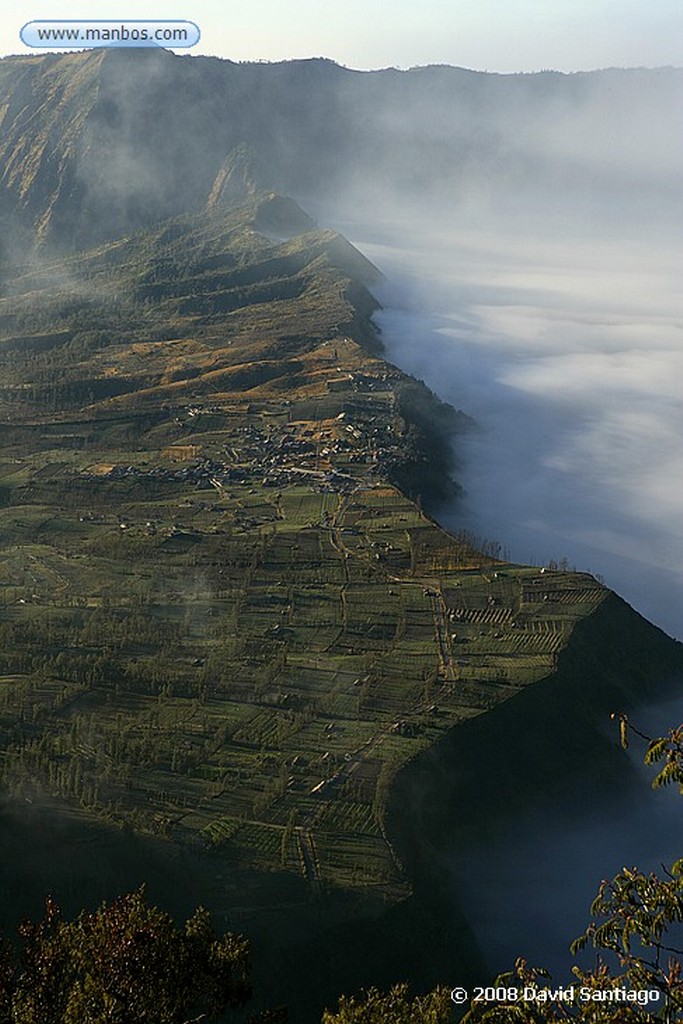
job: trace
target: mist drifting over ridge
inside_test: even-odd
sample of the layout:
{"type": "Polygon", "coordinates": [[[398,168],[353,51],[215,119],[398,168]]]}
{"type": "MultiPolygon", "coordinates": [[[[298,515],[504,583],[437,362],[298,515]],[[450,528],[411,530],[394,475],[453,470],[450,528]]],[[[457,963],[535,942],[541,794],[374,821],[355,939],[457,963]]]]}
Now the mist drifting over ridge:
{"type": "MultiPolygon", "coordinates": [[[[527,120],[521,136],[493,115],[489,125],[516,155],[522,137],[530,155],[529,174],[507,173],[504,161],[463,174],[455,194],[430,202],[418,189],[406,193],[405,203],[385,202],[336,223],[384,272],[386,283],[377,295],[385,308],[376,316],[389,357],[477,420],[479,431],[459,439],[460,479],[467,493],[457,507],[438,510],[440,520],[501,541],[512,559],[543,564],[560,558],[598,573],[636,608],[675,637],[683,636],[683,536],[681,358],[682,301],[679,284],[682,250],[680,186],[683,150],[671,147],[681,115],[681,86],[660,103],[644,88],[633,107],[625,103],[618,120],[599,88],[586,103],[565,107],[563,116],[527,120]]],[[[452,852],[453,883],[494,976],[522,955],[549,968],[555,981],[571,979],[567,941],[580,933],[599,878],[611,876],[625,861],[655,871],[678,854],[676,811],[666,793],[654,800],[643,772],[627,798],[606,797],[598,778],[592,797],[540,809],[530,804],[515,822],[452,852]]],[[[679,720],[681,702],[639,712],[643,727],[655,736],[679,720]]]]}
{"type": "Polygon", "coordinates": [[[572,74],[495,75],[446,66],[358,73],[323,59],[259,64],[175,56],[164,51],[95,52],[1,60],[0,92],[8,104],[3,126],[0,198],[5,237],[22,253],[38,239],[43,251],[99,242],[156,220],[203,208],[219,179],[239,191],[250,183],[290,194],[321,220],[341,229],[384,270],[387,279],[379,318],[389,358],[425,379],[439,394],[477,419],[481,431],[460,448],[466,501],[443,516],[499,540],[518,560],[562,559],[596,571],[654,620],[678,636],[681,606],[681,411],[675,388],[681,370],[678,338],[683,315],[675,283],[680,254],[682,150],[676,129],[683,114],[683,70],[618,69],[572,74]]]}
{"type": "MultiPolygon", "coordinates": [[[[497,76],[444,67],[358,74],[323,60],[244,66],[159,53],[91,53],[0,62],[0,95],[7,105],[2,138],[2,211],[6,260],[30,257],[41,267],[53,251],[97,245],[163,219],[208,210],[222,197],[271,189],[292,195],[323,224],[338,227],[384,270],[379,320],[388,357],[425,380],[442,396],[476,419],[479,431],[457,441],[464,499],[438,511],[439,520],[500,541],[513,558],[541,562],[561,558],[600,573],[641,610],[675,634],[681,597],[679,338],[682,315],[675,282],[680,256],[680,147],[674,129],[680,118],[683,75],[677,71],[609,71],[583,75],[497,76]]],[[[587,905],[615,834],[609,821],[604,839],[596,841],[592,812],[604,796],[596,776],[585,827],[567,857],[567,822],[543,820],[541,831],[547,845],[530,848],[525,821],[519,850],[502,834],[490,860],[470,851],[461,875],[470,894],[499,887],[528,907],[531,894],[559,894],[574,910],[587,905]],[[531,871],[530,889],[519,891],[519,865],[531,871]],[[541,879],[534,870],[539,856],[549,868],[541,879]]],[[[539,921],[518,921],[518,933],[489,915],[483,926],[508,937],[499,967],[523,950],[524,931],[540,936],[539,921]]],[[[622,832],[654,834],[645,815],[627,820],[622,832]]],[[[83,280],[74,269],[73,289],[98,287],[105,274],[83,280]]],[[[536,742],[532,728],[513,740],[523,750],[536,742]]],[[[636,616],[607,645],[619,651],[636,616]]],[[[543,942],[554,945],[571,937],[544,932],[543,942]]],[[[174,225],[155,228],[172,245],[174,225]]],[[[558,897],[552,913],[564,926],[565,916],[558,897]]],[[[201,592],[187,589],[188,612],[201,592]]],[[[653,851],[633,850],[634,863],[653,851]]]]}
{"type": "MultiPolygon", "coordinates": [[[[681,84],[656,98],[646,72],[596,72],[592,90],[582,76],[543,75],[551,98],[541,113],[533,100],[523,114],[515,103],[487,109],[478,132],[473,117],[468,123],[477,147],[485,134],[488,158],[461,162],[454,190],[405,189],[400,202],[389,186],[386,199],[362,208],[362,218],[344,216],[355,204],[347,198],[338,205],[336,223],[386,274],[378,320],[390,359],[424,380],[443,398],[474,417],[481,430],[458,442],[465,501],[439,515],[454,528],[465,526],[502,543],[512,559],[540,564],[562,560],[599,574],[638,609],[672,635],[683,636],[683,497],[681,493],[683,410],[679,396],[683,308],[678,281],[682,255],[681,179],[683,152],[675,140],[683,105],[681,84]],[[629,81],[619,116],[613,92],[629,81]]],[[[430,137],[428,119],[415,130],[415,138],[430,137]]]]}
{"type": "Polygon", "coordinates": [[[425,380],[440,396],[472,414],[481,429],[459,441],[461,475],[467,494],[458,508],[439,513],[454,526],[464,524],[502,542],[514,560],[542,563],[563,559],[598,573],[639,610],[675,636],[681,633],[683,539],[679,480],[683,469],[680,442],[683,416],[676,383],[681,374],[680,331],[683,311],[676,286],[677,248],[671,239],[656,246],[617,238],[563,241],[527,236],[526,245],[500,230],[495,235],[456,230],[443,249],[436,240],[411,253],[358,238],[360,246],[385,272],[389,283],[379,295],[385,309],[377,318],[391,359],[425,380]]]}
{"type": "Polygon", "coordinates": [[[114,235],[203,205],[226,158],[238,147],[248,147],[255,167],[272,188],[300,200],[366,216],[412,214],[444,222],[444,214],[461,219],[488,213],[524,218],[527,210],[555,218],[559,206],[622,221],[625,203],[631,214],[669,219],[673,204],[681,205],[678,185],[681,157],[674,126],[683,106],[683,70],[618,69],[569,75],[557,73],[498,75],[445,66],[360,73],[321,59],[243,65],[212,58],[178,57],[162,50],[116,50],[0,60],[0,92],[8,107],[3,121],[1,194],[3,210],[26,230],[37,231],[41,242],[76,244],[114,235]]]}

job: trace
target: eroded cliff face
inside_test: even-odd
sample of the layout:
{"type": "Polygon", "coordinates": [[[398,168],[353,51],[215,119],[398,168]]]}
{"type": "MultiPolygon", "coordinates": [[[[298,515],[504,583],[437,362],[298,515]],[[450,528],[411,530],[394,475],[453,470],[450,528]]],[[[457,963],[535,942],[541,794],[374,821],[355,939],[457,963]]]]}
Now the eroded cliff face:
{"type": "Polygon", "coordinates": [[[48,237],[69,243],[74,238],[74,229],[68,227],[67,209],[71,211],[71,220],[85,197],[84,181],[80,180],[78,168],[86,147],[85,136],[100,93],[100,71],[104,55],[91,53],[62,57],[18,58],[6,59],[0,63],[0,90],[2,94],[2,112],[0,146],[2,202],[0,207],[7,244],[7,235],[27,249],[45,241],[48,237]]]}

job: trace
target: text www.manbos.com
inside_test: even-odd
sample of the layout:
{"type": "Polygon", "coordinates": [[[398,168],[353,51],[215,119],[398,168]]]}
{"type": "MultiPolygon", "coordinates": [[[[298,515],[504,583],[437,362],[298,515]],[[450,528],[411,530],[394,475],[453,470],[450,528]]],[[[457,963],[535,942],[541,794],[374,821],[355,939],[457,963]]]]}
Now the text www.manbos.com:
{"type": "Polygon", "coordinates": [[[156,46],[187,47],[195,45],[200,37],[199,28],[190,21],[32,21],[21,29],[20,38],[25,45],[33,47],[96,47],[105,46],[114,47],[156,46]]]}

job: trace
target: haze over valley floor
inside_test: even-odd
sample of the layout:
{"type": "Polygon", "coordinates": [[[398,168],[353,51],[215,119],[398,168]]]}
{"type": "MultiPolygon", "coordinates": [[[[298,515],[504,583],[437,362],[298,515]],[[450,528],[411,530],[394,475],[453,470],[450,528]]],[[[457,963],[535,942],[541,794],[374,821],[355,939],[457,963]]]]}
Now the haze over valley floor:
{"type": "MultiPolygon", "coordinates": [[[[468,924],[457,888],[482,884],[508,838],[497,812],[533,816],[544,803],[554,810],[543,855],[555,859],[578,800],[578,829],[623,786],[629,767],[608,717],[681,692],[683,649],[589,574],[518,564],[565,558],[604,577],[674,633],[680,556],[678,299],[674,290],[680,151],[668,130],[683,90],[679,72],[619,71],[580,75],[495,76],[444,67],[360,74],[323,60],[248,65],[122,51],[1,61],[3,204],[0,370],[2,775],[25,838],[5,901],[31,887],[94,901],[102,887],[49,847],[34,861],[33,815],[44,798],[116,868],[117,853],[104,836],[115,826],[178,856],[187,879],[203,875],[212,912],[263,939],[270,994],[315,1018],[323,999],[405,977],[424,987],[478,968],[477,928],[489,957],[486,912],[468,924]],[[456,885],[439,870],[469,853],[456,885]],[[327,225],[342,229],[385,273],[383,284],[369,260],[327,225]],[[470,531],[510,549],[508,564],[470,531]],[[476,850],[478,814],[491,860],[476,850]],[[453,409],[397,366],[425,378],[453,409]]],[[[598,843],[564,894],[581,903],[605,869],[598,843]]],[[[551,870],[538,879],[538,900],[550,903],[558,886],[551,870]]],[[[155,860],[131,844],[141,882],[155,860]]],[[[184,890],[168,877],[162,888],[172,905],[184,890]]]]}
{"type": "Polygon", "coordinates": [[[467,495],[440,517],[502,543],[514,560],[543,564],[554,558],[598,573],[641,612],[674,636],[682,636],[683,479],[683,414],[678,383],[683,375],[683,355],[680,345],[683,305],[676,275],[681,261],[680,247],[672,237],[619,237],[617,232],[547,237],[535,224],[527,235],[489,219],[479,229],[454,223],[429,232],[417,220],[340,225],[361,249],[383,270],[386,280],[377,293],[384,308],[376,316],[389,359],[421,378],[443,398],[474,417],[480,429],[458,439],[459,477],[467,495]]]}

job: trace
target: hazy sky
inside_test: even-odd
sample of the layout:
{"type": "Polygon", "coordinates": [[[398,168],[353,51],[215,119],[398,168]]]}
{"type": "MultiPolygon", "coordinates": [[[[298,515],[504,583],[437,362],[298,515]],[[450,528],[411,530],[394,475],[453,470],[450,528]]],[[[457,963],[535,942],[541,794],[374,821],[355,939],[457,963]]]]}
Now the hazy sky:
{"type": "Polygon", "coordinates": [[[278,59],[325,56],[354,68],[405,67],[433,63],[447,63],[476,69],[507,72],[548,68],[567,71],[613,66],[649,66],[680,65],[683,34],[683,5],[680,0],[446,0],[321,0],[150,0],[131,2],[116,0],[37,0],[16,5],[4,15],[0,29],[0,54],[27,52],[18,35],[24,22],[40,19],[136,19],[169,18],[194,20],[203,32],[201,42],[189,52],[210,54],[237,60],[278,59]]]}

